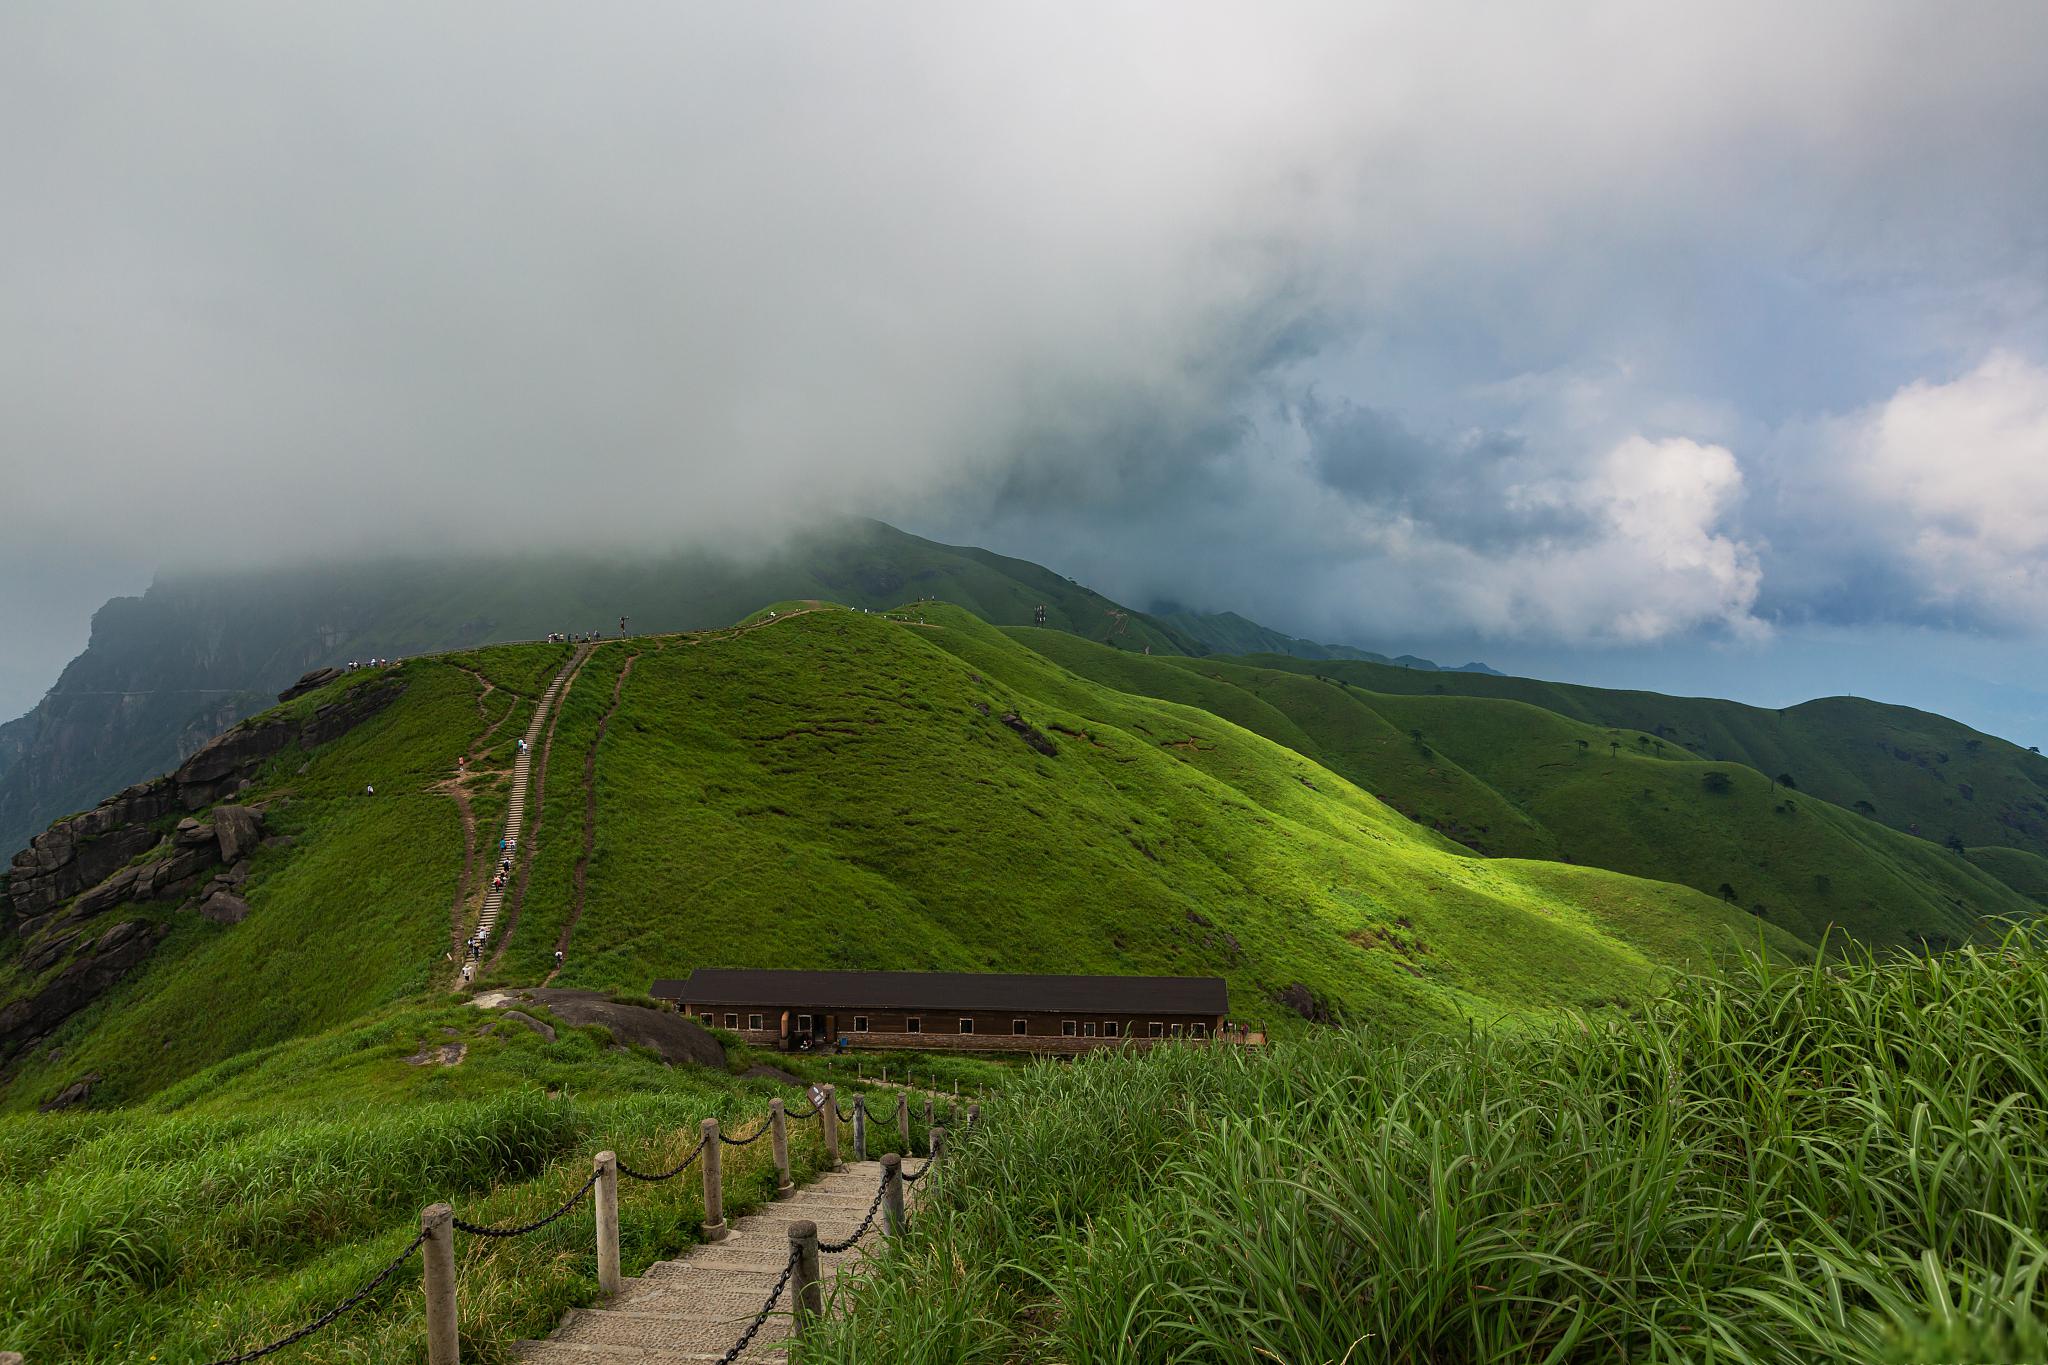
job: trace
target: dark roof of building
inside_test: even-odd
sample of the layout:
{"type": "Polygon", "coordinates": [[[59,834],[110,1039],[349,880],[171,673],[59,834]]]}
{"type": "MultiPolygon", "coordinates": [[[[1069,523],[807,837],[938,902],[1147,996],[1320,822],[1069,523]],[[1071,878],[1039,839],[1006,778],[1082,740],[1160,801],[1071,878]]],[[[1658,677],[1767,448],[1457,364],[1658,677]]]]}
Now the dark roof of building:
{"type": "Polygon", "coordinates": [[[1217,977],[1147,977],[861,971],[795,971],[704,968],[685,978],[656,980],[651,995],[699,1004],[781,1004],[826,1009],[1008,1010],[1223,1015],[1229,1010],[1227,982],[1217,977]]]}

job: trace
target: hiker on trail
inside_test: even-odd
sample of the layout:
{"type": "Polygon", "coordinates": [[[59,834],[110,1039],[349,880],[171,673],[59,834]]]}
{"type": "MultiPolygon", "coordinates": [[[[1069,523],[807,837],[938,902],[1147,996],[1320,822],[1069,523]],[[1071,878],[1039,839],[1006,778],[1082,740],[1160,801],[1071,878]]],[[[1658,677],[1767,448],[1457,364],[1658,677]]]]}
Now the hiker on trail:
{"type": "Polygon", "coordinates": [[[373,796],[375,795],[374,784],[366,784],[366,795],[373,796]]]}
{"type": "Polygon", "coordinates": [[[557,970],[561,969],[564,963],[565,955],[563,950],[557,949],[554,953],[555,966],[557,970]]]}
{"type": "Polygon", "coordinates": [[[621,615],[619,622],[619,632],[621,636],[625,636],[627,625],[627,616],[621,615]]]}

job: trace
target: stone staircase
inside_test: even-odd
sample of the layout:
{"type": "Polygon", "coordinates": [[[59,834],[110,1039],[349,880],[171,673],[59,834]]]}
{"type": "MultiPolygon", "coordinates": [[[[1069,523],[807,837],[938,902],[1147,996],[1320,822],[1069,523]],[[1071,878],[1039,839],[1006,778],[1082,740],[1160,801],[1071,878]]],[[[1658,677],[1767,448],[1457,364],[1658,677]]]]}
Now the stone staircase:
{"type": "MultiPolygon", "coordinates": [[[[534,754],[554,706],[569,677],[590,651],[591,646],[585,645],[578,648],[557,674],[542,695],[525,736],[525,743],[515,760],[502,842],[491,863],[494,869],[502,859],[516,856],[534,754]]],[[[476,931],[488,945],[503,902],[505,887],[487,890],[476,931]]]]}
{"type": "MultiPolygon", "coordinates": [[[[516,1343],[513,1358],[529,1365],[667,1365],[720,1361],[754,1319],[789,1259],[788,1224],[801,1219],[813,1220],[824,1243],[846,1239],[864,1218],[880,1186],[880,1162],[851,1163],[748,1217],[731,1220],[725,1240],[697,1246],[676,1260],[656,1263],[600,1308],[572,1309],[549,1339],[516,1343]]],[[[775,1309],[737,1361],[786,1361],[792,1292],[786,1287],[775,1309]]],[[[829,1310],[834,1277],[881,1243],[883,1214],[877,1212],[875,1225],[852,1250],[820,1256],[829,1310]]]]}

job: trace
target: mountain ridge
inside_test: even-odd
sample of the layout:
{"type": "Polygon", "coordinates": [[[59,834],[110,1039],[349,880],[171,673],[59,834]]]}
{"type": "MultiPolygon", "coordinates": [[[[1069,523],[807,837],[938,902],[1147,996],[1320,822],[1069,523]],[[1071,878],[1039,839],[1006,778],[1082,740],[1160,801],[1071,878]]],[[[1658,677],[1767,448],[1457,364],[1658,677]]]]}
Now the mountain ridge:
{"type": "MultiPolygon", "coordinates": [[[[621,614],[636,632],[721,627],[768,601],[817,598],[878,610],[918,597],[942,597],[1000,625],[1031,625],[1041,604],[1050,626],[1133,649],[1192,654],[1211,652],[1199,634],[1114,601],[1044,566],[977,547],[946,545],[874,520],[847,521],[747,559],[690,550],[629,556],[556,552],[396,557],[376,561],[319,563],[251,573],[162,574],[142,596],[113,598],[95,613],[91,642],[29,713],[0,725],[0,849],[13,849],[58,816],[90,806],[105,794],[170,769],[219,731],[271,704],[272,698],[307,670],[356,658],[402,657],[563,632],[614,634],[621,614]]],[[[1244,621],[1260,647],[1278,647],[1291,638],[1244,621]]]]}

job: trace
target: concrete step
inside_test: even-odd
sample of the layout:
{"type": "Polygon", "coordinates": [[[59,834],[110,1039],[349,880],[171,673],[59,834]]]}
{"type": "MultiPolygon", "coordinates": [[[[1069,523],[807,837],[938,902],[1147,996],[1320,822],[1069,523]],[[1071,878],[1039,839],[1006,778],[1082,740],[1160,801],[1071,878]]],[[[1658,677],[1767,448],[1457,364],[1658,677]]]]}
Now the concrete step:
{"type": "MultiPolygon", "coordinates": [[[[699,1362],[716,1362],[724,1359],[724,1351],[659,1351],[628,1347],[586,1345],[548,1340],[519,1342],[513,1346],[513,1359],[524,1365],[695,1365],[699,1362]]],[[[759,1336],[737,1360],[747,1362],[778,1362],[787,1360],[787,1353],[780,1340],[765,1342],[759,1336]]]]}
{"type": "MultiPolygon", "coordinates": [[[[686,1314],[612,1309],[571,1309],[560,1328],[548,1339],[552,1342],[666,1353],[723,1353],[757,1316],[767,1291],[735,1286],[731,1291],[700,1290],[694,1309],[686,1314]]],[[[777,1311],[762,1324],[754,1339],[757,1343],[771,1343],[789,1335],[789,1320],[785,1312],[777,1311]]],[[[788,1305],[778,1302],[778,1311],[788,1305]]]]}

